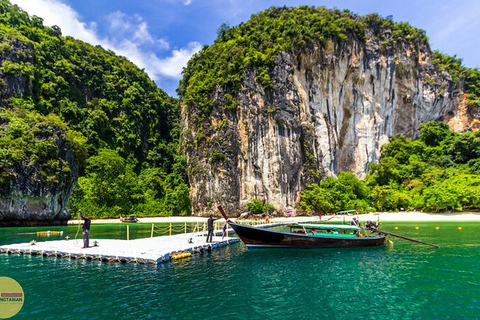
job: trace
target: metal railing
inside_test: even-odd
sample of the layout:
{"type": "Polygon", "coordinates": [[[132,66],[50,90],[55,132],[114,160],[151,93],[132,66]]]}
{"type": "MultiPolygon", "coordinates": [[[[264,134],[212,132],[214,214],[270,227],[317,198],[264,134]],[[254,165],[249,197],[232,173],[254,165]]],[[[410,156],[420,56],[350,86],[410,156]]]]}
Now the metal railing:
{"type": "MultiPolygon", "coordinates": [[[[207,223],[205,222],[189,223],[186,222],[182,223],[157,223],[159,224],[151,223],[150,237],[163,236],[170,236],[178,234],[187,234],[191,233],[193,235],[200,233],[204,233],[206,236],[207,230],[207,223]]],[[[254,226],[259,225],[273,224],[280,223],[292,223],[296,221],[294,217],[286,219],[284,218],[278,219],[274,218],[260,219],[241,219],[235,220],[242,224],[254,226]]],[[[214,234],[216,234],[220,231],[222,231],[225,221],[214,221],[214,234]]],[[[130,234],[129,225],[126,226],[127,232],[126,237],[128,241],[130,238],[130,234]]],[[[228,237],[228,231],[227,234],[228,237]]]]}
{"type": "Polygon", "coordinates": [[[158,224],[153,224],[152,222],[151,229],[151,237],[158,236],[163,236],[170,235],[168,236],[179,234],[184,234],[197,232],[201,232],[206,230],[206,223],[199,223],[193,224],[184,222],[186,223],[181,224],[177,223],[172,223],[164,224],[166,223],[158,224]]]}

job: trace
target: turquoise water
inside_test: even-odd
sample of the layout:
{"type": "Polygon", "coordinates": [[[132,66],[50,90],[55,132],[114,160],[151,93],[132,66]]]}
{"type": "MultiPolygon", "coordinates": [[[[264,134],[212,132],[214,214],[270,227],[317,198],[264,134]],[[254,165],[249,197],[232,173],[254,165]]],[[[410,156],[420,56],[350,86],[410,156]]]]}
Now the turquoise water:
{"type": "MultiPolygon", "coordinates": [[[[463,223],[383,223],[382,229],[440,245],[439,249],[391,238],[394,243],[378,248],[293,250],[247,250],[243,244],[239,243],[186,260],[163,264],[156,266],[125,264],[112,264],[103,262],[0,254],[0,276],[12,277],[21,284],[25,293],[25,304],[15,319],[319,319],[480,319],[480,223],[463,223]]],[[[0,228],[0,244],[11,243],[11,239],[29,239],[33,234],[22,234],[39,228],[0,228]]],[[[123,237],[125,225],[101,226],[93,225],[91,231],[99,233],[93,237],[123,237]]],[[[150,236],[149,226],[138,225],[136,231],[140,235],[150,236]]],[[[76,227],[64,227],[66,233],[75,235],[76,227]]]]}

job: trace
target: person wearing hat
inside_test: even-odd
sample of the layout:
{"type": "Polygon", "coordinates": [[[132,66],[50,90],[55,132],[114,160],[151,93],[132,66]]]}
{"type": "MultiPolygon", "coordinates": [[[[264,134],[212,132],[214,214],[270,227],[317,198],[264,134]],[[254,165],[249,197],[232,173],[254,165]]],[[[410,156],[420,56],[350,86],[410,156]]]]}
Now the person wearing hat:
{"type": "Polygon", "coordinates": [[[83,227],[83,240],[84,246],[81,248],[88,248],[89,246],[89,240],[90,228],[91,220],[88,213],[84,216],[82,214],[80,210],[79,213],[81,217],[84,221],[83,227]]]}

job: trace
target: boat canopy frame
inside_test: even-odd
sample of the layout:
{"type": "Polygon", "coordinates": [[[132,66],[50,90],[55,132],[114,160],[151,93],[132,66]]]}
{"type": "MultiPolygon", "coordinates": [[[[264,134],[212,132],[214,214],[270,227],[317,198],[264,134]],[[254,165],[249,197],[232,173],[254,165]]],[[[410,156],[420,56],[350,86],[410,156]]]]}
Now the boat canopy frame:
{"type": "Polygon", "coordinates": [[[335,215],[351,215],[353,213],[357,212],[357,210],[353,209],[351,210],[344,210],[336,212],[335,215]]]}
{"type": "Polygon", "coordinates": [[[361,230],[361,228],[357,226],[351,225],[331,224],[316,224],[298,223],[294,223],[296,224],[291,224],[290,227],[295,228],[305,228],[309,229],[328,230],[342,230],[346,231],[347,230],[354,231],[361,230]]]}

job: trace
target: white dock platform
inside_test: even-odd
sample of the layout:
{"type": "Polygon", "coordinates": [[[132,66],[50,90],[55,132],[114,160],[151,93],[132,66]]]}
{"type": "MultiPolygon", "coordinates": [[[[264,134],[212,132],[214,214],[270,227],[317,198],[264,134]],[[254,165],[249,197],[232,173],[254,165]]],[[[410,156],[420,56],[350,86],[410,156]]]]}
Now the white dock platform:
{"type": "Polygon", "coordinates": [[[83,249],[83,239],[71,240],[62,240],[38,242],[34,245],[30,243],[25,243],[6,245],[0,246],[0,253],[9,254],[19,254],[40,255],[50,257],[59,257],[76,259],[97,260],[108,262],[133,263],[146,264],[156,264],[180,258],[184,258],[196,254],[222,247],[232,243],[240,241],[237,237],[229,237],[213,236],[213,243],[206,243],[206,238],[205,233],[188,233],[169,236],[164,236],[131,240],[90,239],[90,247],[83,249]],[[94,245],[96,241],[97,246],[94,245]]]}

